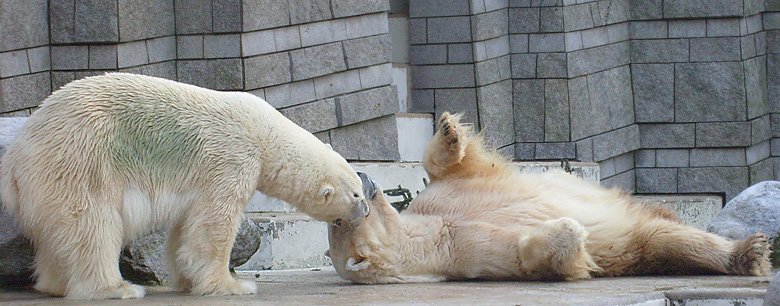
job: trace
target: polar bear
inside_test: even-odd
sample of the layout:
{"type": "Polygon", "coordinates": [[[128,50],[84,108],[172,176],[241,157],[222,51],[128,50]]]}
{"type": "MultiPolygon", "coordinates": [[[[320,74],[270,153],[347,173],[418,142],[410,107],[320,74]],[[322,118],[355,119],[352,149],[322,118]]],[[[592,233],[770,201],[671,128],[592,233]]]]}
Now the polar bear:
{"type": "Polygon", "coordinates": [[[541,174],[519,174],[494,151],[485,149],[481,138],[470,130],[469,126],[459,123],[460,117],[444,113],[438,123],[438,131],[427,146],[423,165],[432,181],[413,201],[407,210],[399,214],[389,203],[375,183],[364,174],[360,174],[372,213],[368,217],[329,225],[330,256],[337,272],[342,278],[359,283],[393,283],[475,279],[520,280],[574,280],[600,276],[687,274],[767,275],[771,266],[768,260],[769,250],[766,238],[759,233],[740,241],[734,241],[684,225],[671,211],[638,203],[626,195],[582,180],[562,171],[554,171],[541,174]]]}
{"type": "Polygon", "coordinates": [[[315,137],[283,116],[265,101],[248,93],[214,91],[159,78],[121,73],[112,73],[71,82],[52,94],[27,121],[3,158],[0,186],[3,206],[13,215],[35,246],[36,289],[47,294],[75,299],[134,298],[144,297],[144,288],[123,281],[118,266],[119,251],[124,243],[155,228],[171,227],[167,248],[168,266],[175,288],[201,295],[251,294],[256,292],[256,283],[234,279],[228,269],[230,251],[247,202],[255,190],[286,201],[316,219],[328,222],[365,216],[369,213],[359,177],[343,158],[315,137]]]}

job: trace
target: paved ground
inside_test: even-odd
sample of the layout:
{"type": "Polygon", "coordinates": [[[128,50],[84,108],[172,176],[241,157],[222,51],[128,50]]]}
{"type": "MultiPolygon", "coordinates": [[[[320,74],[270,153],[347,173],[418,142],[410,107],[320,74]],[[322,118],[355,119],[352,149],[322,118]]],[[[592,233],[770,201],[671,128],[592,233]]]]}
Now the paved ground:
{"type": "Polygon", "coordinates": [[[257,273],[241,273],[241,278],[254,279],[258,282],[259,294],[250,296],[199,297],[173,292],[164,287],[147,287],[147,296],[142,300],[74,301],[48,297],[29,290],[0,290],[0,305],[144,305],[148,306],[163,305],[389,305],[639,305],[647,306],[666,305],[665,297],[685,299],[742,298],[759,304],[772,277],[731,277],[723,276],[606,278],[566,283],[554,282],[456,282],[421,284],[377,285],[355,285],[340,279],[331,267],[311,270],[265,271],[257,273]]]}

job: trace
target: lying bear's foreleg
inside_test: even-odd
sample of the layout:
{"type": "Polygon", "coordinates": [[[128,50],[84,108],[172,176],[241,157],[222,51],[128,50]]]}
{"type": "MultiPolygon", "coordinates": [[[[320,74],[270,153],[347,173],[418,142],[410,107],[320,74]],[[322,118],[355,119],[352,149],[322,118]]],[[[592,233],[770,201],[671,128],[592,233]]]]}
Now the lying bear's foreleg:
{"type": "Polygon", "coordinates": [[[601,271],[585,248],[585,242],[588,234],[582,225],[574,219],[568,218],[553,219],[541,223],[527,236],[520,238],[519,257],[522,269],[530,279],[553,280],[565,280],[588,279],[592,271],[601,271]]]}
{"type": "Polygon", "coordinates": [[[184,273],[175,280],[177,288],[183,289],[191,284],[191,293],[201,295],[231,295],[254,294],[256,290],[256,283],[249,281],[237,280],[229,273],[229,262],[230,254],[240,223],[242,213],[239,209],[244,206],[233,203],[225,204],[226,198],[211,197],[198,200],[210,202],[192,206],[185,216],[181,226],[177,232],[171,233],[175,239],[169,241],[174,248],[178,239],[179,248],[176,252],[176,269],[184,273]]]}
{"type": "Polygon", "coordinates": [[[722,274],[759,276],[768,274],[771,265],[768,259],[769,251],[769,246],[763,234],[756,234],[745,240],[735,241],[730,241],[723,237],[681,224],[662,219],[655,219],[639,224],[634,235],[634,240],[631,245],[636,246],[638,262],[625,274],[634,275],[648,275],[671,274],[683,275],[690,274],[722,274]]]}
{"type": "Polygon", "coordinates": [[[452,115],[446,112],[437,121],[437,131],[426,147],[423,165],[432,181],[439,179],[463,178],[479,176],[487,176],[502,173],[506,168],[507,162],[495,152],[485,149],[481,136],[475,135],[471,127],[460,123],[461,115],[452,115]]]}

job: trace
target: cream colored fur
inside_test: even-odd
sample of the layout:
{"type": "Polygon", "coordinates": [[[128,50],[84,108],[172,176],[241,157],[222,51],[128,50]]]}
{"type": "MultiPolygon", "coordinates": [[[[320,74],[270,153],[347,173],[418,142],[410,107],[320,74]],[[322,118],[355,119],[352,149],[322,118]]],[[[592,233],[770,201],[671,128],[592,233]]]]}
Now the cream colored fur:
{"type": "Polygon", "coordinates": [[[553,171],[541,174],[517,174],[501,156],[484,148],[481,138],[473,133],[468,126],[459,123],[459,117],[445,113],[439,121],[439,129],[426,148],[424,164],[432,182],[416,197],[407,210],[399,215],[372,181],[361,174],[372,212],[366,219],[329,226],[330,254],[339,276],[358,283],[392,283],[474,279],[573,280],[601,276],[672,274],[712,274],[767,275],[771,266],[767,258],[769,253],[767,241],[760,233],[742,241],[734,241],[684,225],[669,210],[637,204],[627,195],[589,183],[561,171],[553,171]]]}
{"type": "Polygon", "coordinates": [[[170,273],[177,288],[197,294],[250,294],[256,291],[255,283],[233,279],[228,270],[229,256],[245,205],[255,190],[285,200],[316,219],[329,222],[366,215],[367,210],[359,178],[343,158],[312,135],[290,121],[263,100],[247,93],[214,91],[158,78],[120,73],[112,73],[73,82],[54,92],[28,120],[2,160],[1,187],[3,206],[15,217],[35,246],[36,290],[53,295],[76,299],[135,298],[144,296],[143,288],[122,280],[117,263],[122,244],[155,228],[171,227],[167,248],[170,273]]]}

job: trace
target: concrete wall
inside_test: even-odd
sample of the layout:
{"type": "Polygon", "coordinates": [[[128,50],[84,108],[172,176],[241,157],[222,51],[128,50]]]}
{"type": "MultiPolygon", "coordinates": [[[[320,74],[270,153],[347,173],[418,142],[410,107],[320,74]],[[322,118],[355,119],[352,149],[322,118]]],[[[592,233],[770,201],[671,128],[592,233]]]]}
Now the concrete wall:
{"type": "Polygon", "coordinates": [[[349,160],[399,160],[396,122],[391,115],[399,111],[396,89],[392,85],[391,50],[387,13],[390,4],[384,0],[298,0],[280,1],[258,0],[158,0],[146,1],[36,0],[32,1],[3,0],[0,8],[0,112],[5,116],[27,116],[52,91],[72,80],[109,71],[124,71],[161,77],[214,89],[246,91],[262,97],[291,119],[333,146],[349,160]]]}
{"type": "Polygon", "coordinates": [[[570,159],[600,162],[602,184],[640,193],[720,193],[729,199],[751,184],[780,177],[780,115],[777,35],[780,31],[780,0],[730,0],[687,1],[681,0],[467,0],[454,1],[410,0],[410,59],[412,66],[412,108],[440,114],[443,110],[461,112],[484,131],[489,142],[506,155],[522,160],[570,159]]]}

